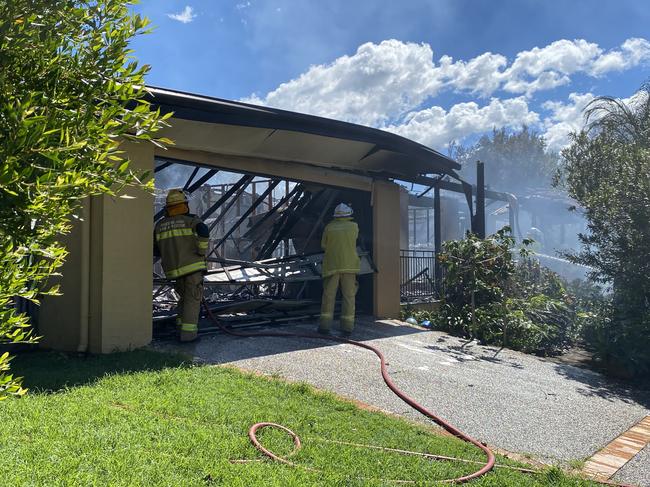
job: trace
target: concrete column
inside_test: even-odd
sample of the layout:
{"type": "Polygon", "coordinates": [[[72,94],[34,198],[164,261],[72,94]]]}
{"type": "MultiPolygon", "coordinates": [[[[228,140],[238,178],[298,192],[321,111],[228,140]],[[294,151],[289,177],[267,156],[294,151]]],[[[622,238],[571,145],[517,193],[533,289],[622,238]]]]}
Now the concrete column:
{"type": "Polygon", "coordinates": [[[374,315],[378,318],[399,318],[400,310],[400,237],[399,228],[401,227],[400,190],[398,185],[390,182],[378,180],[373,183],[372,197],[373,213],[373,259],[378,271],[374,276],[374,315]]]}
{"type": "MultiPolygon", "coordinates": [[[[106,353],[140,347],[150,343],[152,335],[152,287],[153,195],[142,189],[128,188],[116,197],[100,196],[91,199],[90,266],[90,292],[89,351],[95,353],[106,353]]],[[[154,170],[154,152],[152,143],[124,143],[123,148],[131,161],[133,171],[154,170]]]]}

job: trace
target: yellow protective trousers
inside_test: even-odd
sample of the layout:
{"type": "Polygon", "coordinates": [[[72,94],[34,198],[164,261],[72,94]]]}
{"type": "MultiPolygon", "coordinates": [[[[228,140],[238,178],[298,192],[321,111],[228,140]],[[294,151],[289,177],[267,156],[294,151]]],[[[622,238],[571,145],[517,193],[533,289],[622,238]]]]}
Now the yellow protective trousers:
{"type": "Polygon", "coordinates": [[[334,311],[337,293],[340,284],[342,297],[341,324],[341,329],[346,332],[350,332],[354,329],[355,315],[355,299],[358,287],[357,278],[356,273],[335,273],[331,275],[323,278],[323,290],[319,330],[322,331],[329,331],[333,320],[334,311]]]}
{"type": "Polygon", "coordinates": [[[181,341],[190,341],[196,338],[198,331],[198,321],[203,293],[203,272],[195,272],[175,279],[175,290],[179,295],[179,299],[177,309],[177,328],[179,332],[181,341]]]}

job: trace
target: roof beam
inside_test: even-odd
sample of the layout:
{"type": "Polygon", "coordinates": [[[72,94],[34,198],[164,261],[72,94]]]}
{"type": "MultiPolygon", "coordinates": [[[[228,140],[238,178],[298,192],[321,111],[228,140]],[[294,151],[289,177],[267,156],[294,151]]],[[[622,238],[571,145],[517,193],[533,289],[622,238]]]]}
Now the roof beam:
{"type": "Polygon", "coordinates": [[[200,178],[185,190],[190,194],[191,194],[218,173],[218,169],[210,169],[200,178]]]}
{"type": "Polygon", "coordinates": [[[306,181],[336,187],[340,187],[370,192],[372,188],[373,178],[352,173],[298,162],[255,157],[222,154],[195,150],[180,149],[174,147],[166,149],[156,149],[155,155],[160,158],[191,162],[240,173],[246,173],[299,182],[306,181]]]}

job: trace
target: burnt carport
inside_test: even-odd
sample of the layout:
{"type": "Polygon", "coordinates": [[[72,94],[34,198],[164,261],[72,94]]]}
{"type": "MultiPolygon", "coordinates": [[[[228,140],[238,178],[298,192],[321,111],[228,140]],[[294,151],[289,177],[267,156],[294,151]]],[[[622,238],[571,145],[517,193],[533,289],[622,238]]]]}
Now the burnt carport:
{"type": "MultiPolygon", "coordinates": [[[[396,180],[413,182],[437,180],[446,175],[458,180],[459,164],[433,150],[392,133],[340,121],[165,89],[150,87],[148,99],[154,107],[174,114],[161,134],[175,142],[167,149],[148,144],[123,143],[134,169],[154,172],[156,161],[189,163],[204,167],[362,191],[369,194],[372,208],[372,257],[377,270],[373,279],[374,315],[381,318],[398,317],[400,306],[400,250],[401,192],[396,180]]],[[[145,345],[151,341],[151,265],[153,196],[146,191],[130,188],[117,198],[102,196],[85,201],[80,215],[68,240],[69,255],[61,280],[63,296],[44,300],[39,327],[44,346],[65,350],[88,350],[92,352],[108,352],[145,345]]]]}

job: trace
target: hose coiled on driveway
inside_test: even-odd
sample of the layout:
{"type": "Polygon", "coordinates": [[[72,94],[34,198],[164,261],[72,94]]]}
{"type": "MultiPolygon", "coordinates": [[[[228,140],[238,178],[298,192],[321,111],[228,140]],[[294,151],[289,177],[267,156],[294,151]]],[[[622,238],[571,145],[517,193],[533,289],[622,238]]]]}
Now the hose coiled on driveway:
{"type": "MultiPolygon", "coordinates": [[[[243,337],[286,337],[318,339],[339,342],[363,348],[372,352],[380,359],[380,368],[383,379],[386,384],[400,399],[454,436],[477,447],[485,453],[486,457],[485,465],[473,473],[461,477],[437,481],[448,483],[464,483],[477,478],[489,472],[495,466],[495,456],[487,446],[461,431],[421,405],[398,388],[392,380],[388,372],[384,355],[379,349],[369,344],[340,337],[310,333],[255,332],[243,332],[231,330],[224,326],[214,315],[204,299],[203,305],[209,318],[225,333],[229,335],[243,337]]],[[[274,454],[262,446],[256,438],[256,431],[266,426],[271,426],[271,423],[256,423],[249,429],[249,437],[254,446],[264,454],[273,460],[292,465],[292,463],[274,454]]],[[[286,431],[293,439],[295,444],[299,448],[300,441],[297,435],[287,428],[280,425],[272,425],[286,431]]]]}

